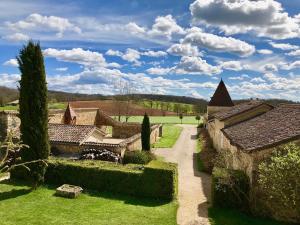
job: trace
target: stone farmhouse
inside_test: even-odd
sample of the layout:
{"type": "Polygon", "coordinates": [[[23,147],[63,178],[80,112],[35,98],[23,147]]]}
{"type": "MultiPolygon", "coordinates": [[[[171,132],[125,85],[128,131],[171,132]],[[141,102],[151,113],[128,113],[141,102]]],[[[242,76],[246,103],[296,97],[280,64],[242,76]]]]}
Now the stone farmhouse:
{"type": "Polygon", "coordinates": [[[275,147],[285,144],[293,142],[300,144],[300,104],[282,104],[276,107],[257,100],[253,100],[240,104],[234,105],[222,79],[216,90],[207,107],[207,114],[205,117],[205,126],[212,140],[214,147],[217,151],[226,154],[226,163],[229,168],[243,170],[249,177],[251,182],[256,180],[257,171],[259,163],[264,159],[270,156],[275,147]]]}
{"type": "MultiPolygon", "coordinates": [[[[141,124],[137,123],[128,123],[116,121],[98,108],[92,109],[73,109],[69,103],[66,110],[51,110],[49,113],[49,122],[48,131],[51,148],[57,152],[67,155],[76,155],[85,149],[89,148],[102,150],[103,149],[111,151],[123,157],[126,151],[130,151],[141,150],[141,124]],[[108,127],[110,127],[112,132],[110,133],[108,127]]],[[[20,122],[17,111],[0,111],[0,135],[1,139],[5,138],[10,130],[14,130],[18,137],[20,122]]],[[[162,135],[162,124],[152,124],[151,129],[151,143],[155,143],[162,135]]]]}

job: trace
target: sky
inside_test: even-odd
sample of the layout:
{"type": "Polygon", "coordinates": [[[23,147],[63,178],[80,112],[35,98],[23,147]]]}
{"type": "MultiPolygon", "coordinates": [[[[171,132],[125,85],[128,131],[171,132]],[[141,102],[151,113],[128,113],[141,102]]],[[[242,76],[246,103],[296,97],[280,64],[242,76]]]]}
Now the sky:
{"type": "Polygon", "coordinates": [[[164,94],[210,99],[222,77],[233,99],[252,98],[279,98],[300,101],[300,1],[292,0],[279,1],[271,0],[184,0],[162,0],[158,1],[148,0],[87,0],[83,1],[77,0],[33,0],[29,1],[19,0],[2,0],[0,6],[0,86],[17,88],[20,75],[16,59],[21,48],[30,40],[39,41],[43,51],[47,77],[48,89],[68,92],[111,95],[127,92],[133,93],[164,94]]]}

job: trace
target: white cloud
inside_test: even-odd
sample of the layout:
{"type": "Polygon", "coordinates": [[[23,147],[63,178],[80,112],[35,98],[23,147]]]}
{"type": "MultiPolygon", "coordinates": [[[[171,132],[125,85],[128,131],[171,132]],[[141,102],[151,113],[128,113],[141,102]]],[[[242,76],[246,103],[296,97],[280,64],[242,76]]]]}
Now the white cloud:
{"type": "Polygon", "coordinates": [[[141,54],[146,56],[153,57],[162,57],[167,55],[167,53],[163,51],[154,51],[151,50],[143,52],[141,54]]]}
{"type": "Polygon", "coordinates": [[[273,51],[268,49],[261,49],[256,51],[261,54],[268,55],[273,53],[273,51]]]}
{"type": "Polygon", "coordinates": [[[39,14],[35,13],[30,15],[26,18],[15,23],[10,22],[6,22],[7,27],[8,27],[13,30],[41,30],[48,31],[50,30],[58,33],[55,34],[59,37],[62,37],[65,31],[70,31],[78,33],[81,33],[81,29],[77,26],[70,22],[68,19],[60,17],[54,16],[43,16],[39,14]]]}
{"type": "Polygon", "coordinates": [[[251,79],[250,82],[261,83],[265,82],[265,80],[260,77],[255,77],[251,79]]]}
{"type": "Polygon", "coordinates": [[[239,71],[244,69],[243,66],[242,66],[240,61],[229,61],[221,63],[221,68],[228,70],[239,71]]]}
{"type": "Polygon", "coordinates": [[[220,68],[217,67],[209,64],[203,59],[199,57],[183,56],[180,61],[178,65],[176,66],[176,70],[175,70],[177,74],[203,74],[207,75],[218,74],[221,72],[220,68]]]}
{"type": "Polygon", "coordinates": [[[155,20],[154,24],[152,26],[151,30],[148,31],[148,34],[152,36],[165,37],[170,40],[171,39],[173,34],[183,34],[185,33],[184,29],[177,24],[175,19],[171,16],[173,15],[168,15],[164,16],[158,16],[155,20]]]}
{"type": "Polygon", "coordinates": [[[17,85],[19,80],[20,80],[20,75],[18,74],[12,74],[2,73],[4,74],[0,74],[1,86],[11,87],[12,88],[16,88],[17,85]]]}
{"type": "Polygon", "coordinates": [[[213,51],[226,52],[227,52],[239,55],[243,57],[246,56],[252,55],[255,51],[255,47],[243,41],[230,37],[223,37],[208,33],[204,33],[201,29],[194,27],[190,29],[188,33],[183,40],[183,43],[189,43],[196,46],[206,48],[213,51]]]}
{"type": "Polygon", "coordinates": [[[274,48],[277,48],[283,50],[294,50],[299,49],[299,46],[295,45],[292,45],[288,43],[276,43],[271,41],[271,42],[268,43],[274,48]]]}
{"type": "Polygon", "coordinates": [[[10,41],[16,42],[23,41],[27,41],[29,40],[29,36],[26,35],[21,33],[15,33],[13,34],[4,36],[3,38],[10,41]]]}
{"type": "Polygon", "coordinates": [[[145,71],[148,73],[154,75],[163,75],[168,74],[171,70],[173,68],[166,68],[156,67],[152,67],[154,68],[150,68],[145,71]]]}
{"type": "Polygon", "coordinates": [[[143,34],[146,32],[146,28],[138,26],[136,23],[132,22],[131,22],[127,24],[126,27],[126,28],[130,33],[138,35],[143,34]]]}
{"type": "Polygon", "coordinates": [[[250,77],[246,74],[242,74],[241,76],[229,77],[230,80],[245,80],[243,79],[248,78],[250,77]]]}
{"type": "Polygon", "coordinates": [[[18,67],[18,63],[17,59],[11,59],[7,61],[2,64],[6,66],[18,67]]]}
{"type": "Polygon", "coordinates": [[[56,68],[57,71],[67,71],[68,69],[68,67],[59,67],[61,68],[56,68]]]}
{"type": "Polygon", "coordinates": [[[287,55],[292,56],[300,56],[300,50],[294,50],[296,51],[292,51],[288,53],[287,54],[287,55]]]}
{"type": "Polygon", "coordinates": [[[283,64],[281,65],[281,69],[286,70],[292,70],[298,68],[300,68],[300,61],[298,60],[299,61],[295,61],[291,63],[283,64]]]}
{"type": "Polygon", "coordinates": [[[276,65],[270,63],[265,65],[264,65],[263,69],[265,70],[263,71],[278,71],[278,69],[276,65]]]}
{"type": "Polygon", "coordinates": [[[60,61],[77,63],[82,65],[89,66],[105,66],[107,65],[105,59],[101,53],[89,51],[90,50],[84,50],[81,48],[74,48],[70,50],[61,50],[50,48],[43,50],[43,52],[44,56],[49,57],[53,57],[60,61]]]}
{"type": "Polygon", "coordinates": [[[140,66],[141,64],[140,60],[139,62],[140,56],[140,52],[134,49],[128,48],[124,54],[121,55],[122,59],[132,63],[134,63],[135,66],[140,66]]]}
{"type": "Polygon", "coordinates": [[[298,37],[300,32],[298,16],[291,17],[285,12],[280,3],[274,0],[259,0],[255,1],[249,0],[197,0],[190,5],[190,8],[193,20],[196,23],[204,24],[208,26],[214,26],[219,28],[227,34],[242,33],[250,31],[256,32],[260,36],[264,36],[279,39],[298,37]]]}
{"type": "Polygon", "coordinates": [[[123,54],[123,53],[117,50],[114,50],[110,49],[104,54],[111,56],[122,56],[123,54]]]}
{"type": "Polygon", "coordinates": [[[180,44],[174,44],[166,51],[170,54],[180,56],[201,56],[201,54],[196,46],[192,46],[191,44],[187,43],[188,44],[184,44],[178,43],[180,44]]]}

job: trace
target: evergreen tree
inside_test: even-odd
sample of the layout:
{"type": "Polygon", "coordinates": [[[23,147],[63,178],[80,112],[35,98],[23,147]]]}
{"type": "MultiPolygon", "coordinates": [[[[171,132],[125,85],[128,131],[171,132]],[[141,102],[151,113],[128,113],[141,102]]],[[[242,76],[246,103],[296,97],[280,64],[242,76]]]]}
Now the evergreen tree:
{"type": "Polygon", "coordinates": [[[50,146],[49,147],[48,126],[48,115],[47,90],[46,77],[44,65],[44,61],[41,49],[39,43],[35,43],[30,41],[20,52],[17,58],[21,75],[20,86],[19,109],[21,123],[20,127],[23,143],[29,146],[29,149],[23,150],[22,153],[22,160],[26,162],[33,161],[38,161],[29,165],[31,176],[35,187],[43,182],[46,169],[46,164],[43,160],[48,158],[50,146]]]}
{"type": "Polygon", "coordinates": [[[149,118],[147,114],[145,114],[143,119],[142,126],[141,138],[142,144],[142,150],[149,151],[150,151],[151,147],[150,146],[150,135],[151,131],[149,118]]]}

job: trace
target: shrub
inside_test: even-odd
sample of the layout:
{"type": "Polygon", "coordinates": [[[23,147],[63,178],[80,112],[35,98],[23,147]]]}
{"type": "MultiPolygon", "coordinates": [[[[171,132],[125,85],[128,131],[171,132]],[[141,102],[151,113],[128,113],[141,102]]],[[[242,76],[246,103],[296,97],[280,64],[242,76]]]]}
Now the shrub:
{"type": "Polygon", "coordinates": [[[239,209],[241,210],[248,211],[249,207],[249,179],[247,175],[242,171],[236,170],[232,170],[221,168],[215,167],[213,171],[212,178],[212,203],[214,207],[233,208],[239,209]]]}
{"type": "MultiPolygon", "coordinates": [[[[48,160],[48,166],[45,178],[46,183],[50,184],[61,185],[66,183],[74,185],[78,185],[84,188],[99,191],[106,191],[114,193],[119,193],[142,197],[148,197],[165,199],[170,200],[177,197],[177,165],[175,164],[163,162],[153,161],[146,166],[130,164],[124,165],[101,161],[91,161],[87,160],[81,161],[76,161],[57,159],[48,160]]],[[[12,178],[22,178],[22,171],[15,171],[12,174],[12,178]]]]}
{"type": "Polygon", "coordinates": [[[141,133],[142,150],[149,151],[150,151],[151,147],[150,142],[151,129],[150,122],[149,118],[147,114],[145,114],[143,119],[141,133]]]}
{"type": "Polygon", "coordinates": [[[214,166],[216,157],[217,155],[217,151],[214,149],[211,138],[210,138],[208,133],[207,130],[203,129],[202,130],[199,138],[200,138],[199,142],[201,150],[199,154],[200,159],[202,162],[202,169],[203,171],[208,173],[211,174],[214,166]]]}
{"type": "Polygon", "coordinates": [[[271,214],[278,219],[282,219],[292,221],[300,221],[300,146],[293,144],[289,144],[279,148],[277,148],[273,156],[268,160],[264,162],[259,165],[259,177],[258,181],[261,197],[264,198],[263,205],[267,210],[271,214]]]}
{"type": "Polygon", "coordinates": [[[123,163],[126,164],[130,163],[135,164],[147,164],[151,161],[155,159],[155,155],[153,153],[144,151],[134,151],[132,152],[126,152],[123,159],[123,163]]]}

